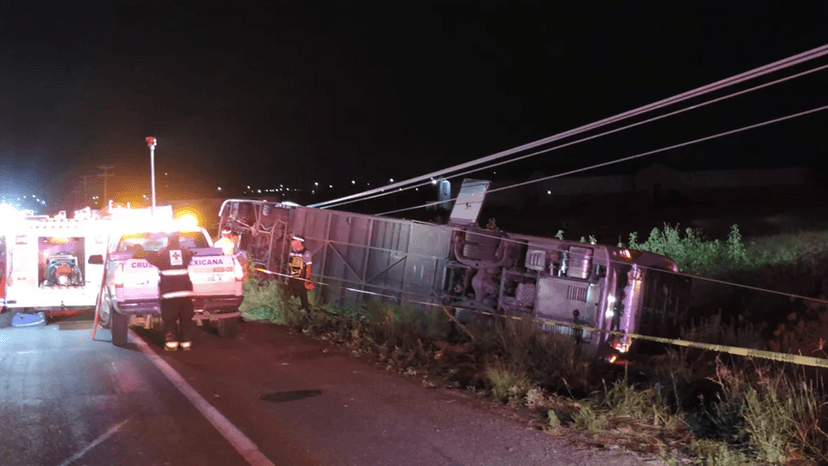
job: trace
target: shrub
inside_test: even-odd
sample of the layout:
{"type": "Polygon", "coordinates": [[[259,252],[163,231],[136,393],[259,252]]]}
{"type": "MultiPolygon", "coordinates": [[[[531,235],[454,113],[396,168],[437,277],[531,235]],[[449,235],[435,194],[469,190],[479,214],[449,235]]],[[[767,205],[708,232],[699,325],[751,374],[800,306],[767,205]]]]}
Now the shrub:
{"type": "MultiPolygon", "coordinates": [[[[296,325],[304,323],[308,317],[306,312],[301,309],[298,298],[288,299],[284,292],[280,283],[274,280],[261,280],[247,279],[243,285],[244,299],[239,309],[245,318],[256,320],[263,320],[286,325],[296,325]]],[[[312,294],[309,293],[309,300],[312,294]]]]}
{"type": "Polygon", "coordinates": [[[511,370],[499,364],[486,370],[486,376],[492,387],[492,396],[496,399],[502,402],[509,402],[509,404],[518,406],[523,405],[527,394],[532,387],[531,383],[527,378],[517,375],[514,370],[511,370]]]}
{"type": "Polygon", "coordinates": [[[748,262],[746,251],[737,225],[732,226],[726,242],[722,243],[718,240],[706,241],[701,230],[688,228],[684,230],[684,237],[678,227],[673,227],[665,223],[663,231],[658,228],[654,228],[645,242],[639,244],[637,233],[633,232],[629,236],[629,247],[637,250],[653,252],[673,259],[678,265],[680,270],[685,273],[705,275],[716,275],[727,271],[744,267],[748,262]]]}

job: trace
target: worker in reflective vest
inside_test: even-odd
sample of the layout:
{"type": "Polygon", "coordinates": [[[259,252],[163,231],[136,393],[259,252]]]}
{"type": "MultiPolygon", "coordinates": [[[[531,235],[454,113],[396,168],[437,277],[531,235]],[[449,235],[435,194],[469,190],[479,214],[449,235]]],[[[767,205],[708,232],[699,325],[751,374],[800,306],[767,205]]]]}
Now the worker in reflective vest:
{"type": "Polygon", "coordinates": [[[310,310],[307,295],[307,290],[312,289],[314,285],[310,278],[311,276],[312,255],[304,246],[304,239],[295,235],[291,242],[291,250],[289,254],[288,267],[289,276],[286,286],[286,293],[288,297],[299,296],[302,305],[302,309],[310,310]]]}
{"type": "Polygon", "coordinates": [[[142,254],[148,262],[158,268],[160,275],[159,288],[160,304],[165,333],[165,350],[172,351],[176,350],[180,347],[184,350],[191,349],[195,324],[193,320],[194,310],[191,297],[193,286],[189,276],[188,267],[194,254],[186,247],[180,246],[179,233],[172,233],[168,238],[168,245],[156,252],[151,252],[142,254]]]}
{"type": "Polygon", "coordinates": [[[221,248],[225,255],[233,255],[235,252],[236,244],[237,244],[233,237],[232,230],[226,229],[221,232],[221,237],[214,243],[214,247],[221,248]]]}

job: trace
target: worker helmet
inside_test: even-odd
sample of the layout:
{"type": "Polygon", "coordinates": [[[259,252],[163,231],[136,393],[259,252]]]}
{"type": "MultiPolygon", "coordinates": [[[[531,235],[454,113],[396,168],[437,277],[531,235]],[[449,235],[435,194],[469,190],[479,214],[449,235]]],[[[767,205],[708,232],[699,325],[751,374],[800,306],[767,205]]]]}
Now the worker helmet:
{"type": "Polygon", "coordinates": [[[304,243],[304,239],[302,237],[298,236],[293,236],[292,239],[294,241],[298,241],[304,243]]]}

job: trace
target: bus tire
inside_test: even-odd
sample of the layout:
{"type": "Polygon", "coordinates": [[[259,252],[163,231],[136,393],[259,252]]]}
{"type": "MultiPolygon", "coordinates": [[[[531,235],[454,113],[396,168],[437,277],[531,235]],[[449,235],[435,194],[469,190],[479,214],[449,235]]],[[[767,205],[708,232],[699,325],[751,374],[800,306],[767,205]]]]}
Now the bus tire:
{"type": "Polygon", "coordinates": [[[231,339],[235,337],[237,333],[238,329],[239,320],[236,316],[235,318],[222,319],[216,320],[216,328],[220,337],[224,339],[231,339]]]}
{"type": "Polygon", "coordinates": [[[129,316],[124,315],[117,312],[111,312],[110,316],[111,324],[111,340],[114,345],[119,346],[127,345],[128,340],[128,332],[129,316]]]}

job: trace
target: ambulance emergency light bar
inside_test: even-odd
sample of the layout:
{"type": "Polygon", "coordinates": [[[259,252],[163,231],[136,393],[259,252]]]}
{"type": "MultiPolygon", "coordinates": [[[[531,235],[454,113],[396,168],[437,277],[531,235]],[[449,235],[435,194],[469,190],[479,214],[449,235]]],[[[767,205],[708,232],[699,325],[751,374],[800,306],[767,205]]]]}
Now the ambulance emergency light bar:
{"type": "Polygon", "coordinates": [[[19,210],[12,206],[4,203],[0,205],[0,219],[5,223],[16,222],[21,221],[34,214],[33,210],[19,210]]]}

